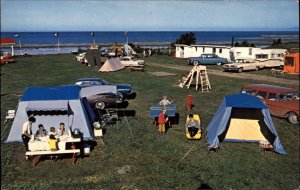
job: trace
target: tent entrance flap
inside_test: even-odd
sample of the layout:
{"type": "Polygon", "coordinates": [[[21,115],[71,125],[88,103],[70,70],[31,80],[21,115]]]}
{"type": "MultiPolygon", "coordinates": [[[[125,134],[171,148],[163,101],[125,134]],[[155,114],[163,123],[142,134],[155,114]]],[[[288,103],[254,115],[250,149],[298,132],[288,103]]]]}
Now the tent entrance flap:
{"type": "Polygon", "coordinates": [[[260,130],[259,120],[246,119],[242,119],[232,118],[230,121],[229,127],[225,137],[224,141],[232,141],[230,140],[237,141],[253,142],[256,141],[266,141],[266,139],[262,134],[260,130]]]}

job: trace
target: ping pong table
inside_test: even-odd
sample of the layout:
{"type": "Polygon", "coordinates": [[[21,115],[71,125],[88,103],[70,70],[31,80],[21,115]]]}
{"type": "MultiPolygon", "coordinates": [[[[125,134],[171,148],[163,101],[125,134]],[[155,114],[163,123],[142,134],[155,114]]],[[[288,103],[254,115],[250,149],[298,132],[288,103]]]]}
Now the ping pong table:
{"type": "Polygon", "coordinates": [[[170,117],[175,117],[176,115],[176,104],[170,104],[166,106],[165,107],[157,104],[154,105],[150,107],[149,117],[154,118],[154,127],[156,127],[157,123],[157,121],[155,120],[157,120],[159,115],[162,111],[163,109],[166,110],[166,115],[169,119],[169,127],[171,123],[170,122],[170,117]]]}

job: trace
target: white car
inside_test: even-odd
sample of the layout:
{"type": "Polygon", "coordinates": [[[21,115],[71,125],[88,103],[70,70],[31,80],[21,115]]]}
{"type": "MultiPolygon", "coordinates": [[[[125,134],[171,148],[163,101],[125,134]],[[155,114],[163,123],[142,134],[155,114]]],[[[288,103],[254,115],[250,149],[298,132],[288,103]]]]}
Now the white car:
{"type": "Polygon", "coordinates": [[[144,67],[145,65],[145,64],[144,60],[138,60],[136,57],[132,56],[125,56],[120,58],[120,62],[126,67],[144,67]]]}
{"type": "Polygon", "coordinates": [[[241,72],[249,70],[254,70],[258,71],[259,69],[263,69],[265,66],[263,62],[254,61],[250,61],[245,59],[237,59],[235,63],[225,64],[223,66],[224,71],[232,71],[241,72]]]}

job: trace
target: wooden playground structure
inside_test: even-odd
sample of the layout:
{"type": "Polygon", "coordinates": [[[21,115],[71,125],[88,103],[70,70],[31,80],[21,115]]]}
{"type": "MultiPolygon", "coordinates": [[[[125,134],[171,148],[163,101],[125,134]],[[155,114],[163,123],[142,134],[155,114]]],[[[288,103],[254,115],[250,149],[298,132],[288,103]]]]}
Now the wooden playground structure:
{"type": "Polygon", "coordinates": [[[200,81],[201,91],[208,91],[212,88],[211,87],[208,76],[206,68],[206,66],[198,65],[199,66],[194,66],[189,73],[187,77],[183,77],[180,82],[179,86],[182,88],[185,86],[187,86],[187,89],[189,89],[192,82],[195,77],[196,79],[196,91],[198,90],[199,86],[199,79],[200,81]]]}

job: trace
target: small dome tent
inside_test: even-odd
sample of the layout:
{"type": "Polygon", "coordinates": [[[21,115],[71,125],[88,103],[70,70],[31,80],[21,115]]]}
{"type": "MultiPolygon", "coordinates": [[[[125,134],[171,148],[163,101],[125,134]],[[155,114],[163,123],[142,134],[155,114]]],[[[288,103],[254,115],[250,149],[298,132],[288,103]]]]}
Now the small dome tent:
{"type": "Polygon", "coordinates": [[[286,154],[281,144],[277,133],[274,125],[271,118],[268,108],[259,98],[246,94],[232,94],[234,95],[225,96],[222,102],[214,116],[208,126],[207,131],[208,144],[209,148],[214,147],[220,147],[220,142],[258,142],[262,140],[266,140],[273,145],[275,152],[282,154],[286,154]]]}

